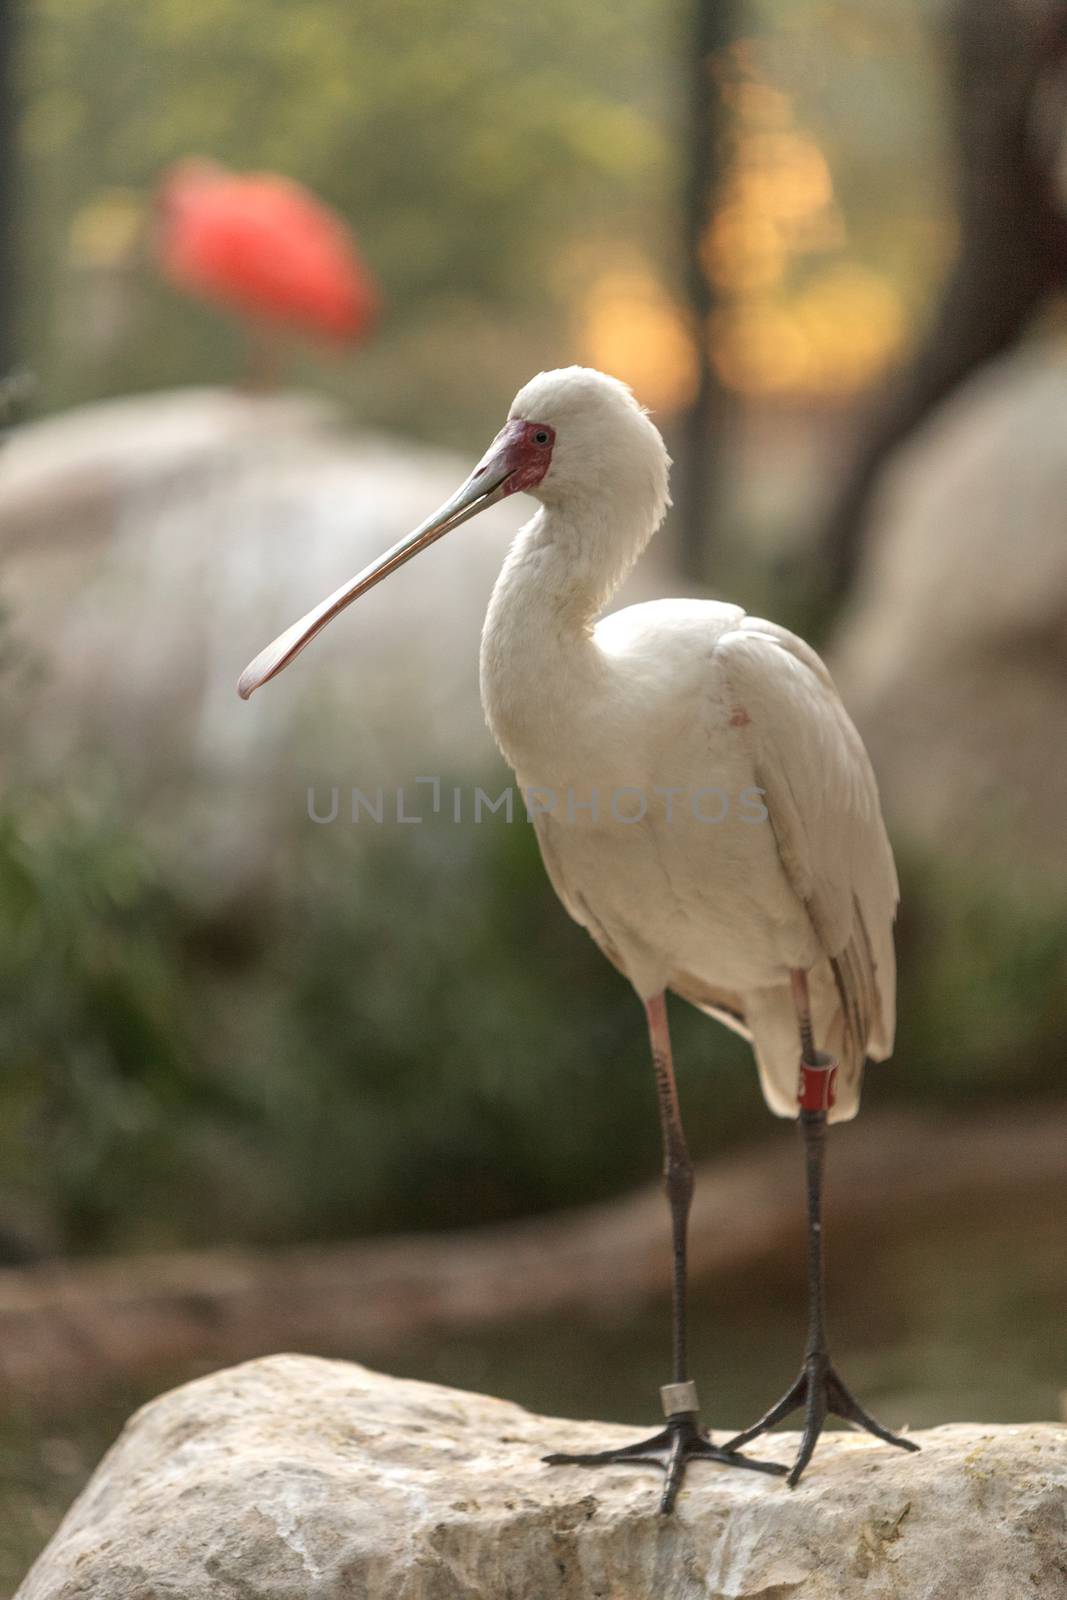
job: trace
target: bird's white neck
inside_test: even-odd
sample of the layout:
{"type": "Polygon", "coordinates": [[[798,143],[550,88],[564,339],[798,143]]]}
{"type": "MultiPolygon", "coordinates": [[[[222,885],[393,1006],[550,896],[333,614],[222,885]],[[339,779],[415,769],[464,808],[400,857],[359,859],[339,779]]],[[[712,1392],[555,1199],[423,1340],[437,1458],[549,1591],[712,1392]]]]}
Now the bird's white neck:
{"type": "Polygon", "coordinates": [[[545,504],[515,537],[493,591],[484,626],[481,647],[481,693],[488,724],[503,754],[525,780],[548,781],[547,763],[568,743],[565,736],[578,705],[587,705],[590,682],[605,670],[592,634],[597,619],[645,547],[662,517],[666,502],[665,487],[659,496],[639,495],[624,504],[619,496],[568,497],[566,505],[545,504]]]}

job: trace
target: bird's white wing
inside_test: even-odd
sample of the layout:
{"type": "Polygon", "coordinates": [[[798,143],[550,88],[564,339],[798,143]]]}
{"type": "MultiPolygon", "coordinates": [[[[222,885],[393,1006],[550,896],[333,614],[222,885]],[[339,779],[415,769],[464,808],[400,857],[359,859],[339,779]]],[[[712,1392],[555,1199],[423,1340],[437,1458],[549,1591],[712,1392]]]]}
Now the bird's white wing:
{"type": "Polygon", "coordinates": [[[875,778],[866,751],[820,658],[802,641],[774,623],[749,617],[720,638],[714,656],[724,673],[733,705],[746,711],[753,740],[756,769],[783,866],[793,888],[804,905],[832,971],[840,1002],[845,1076],[857,1082],[866,1056],[881,1060],[891,1052],[895,1020],[895,965],[891,930],[899,895],[895,866],[882,818],[875,778]]]}
{"type": "Polygon", "coordinates": [[[585,929],[609,961],[624,975],[628,975],[624,961],[607,931],[602,925],[576,886],[568,881],[563,860],[555,848],[550,821],[544,814],[535,812],[532,819],[546,873],[557,897],[573,920],[585,929]]]}

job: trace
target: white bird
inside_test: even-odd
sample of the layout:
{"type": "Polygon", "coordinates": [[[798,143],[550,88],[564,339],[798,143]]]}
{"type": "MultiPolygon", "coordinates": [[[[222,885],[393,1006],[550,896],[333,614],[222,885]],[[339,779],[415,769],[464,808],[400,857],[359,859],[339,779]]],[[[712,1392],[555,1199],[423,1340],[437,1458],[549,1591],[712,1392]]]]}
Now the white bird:
{"type": "Polygon", "coordinates": [[[891,1053],[895,1016],[894,922],[898,883],[870,762],[822,662],[798,637],[731,604],[663,599],[602,617],[602,610],[665,517],[670,460],[657,429],[623,384],[593,370],[574,367],[538,375],[517,394],[505,426],[461,489],[422,525],[292,627],[249,664],[238,685],[244,698],[283,669],[332,617],[427,545],[497,500],[524,489],[541,504],[514,540],[492,595],[481,643],[481,690],[487,720],[527,799],[548,874],[563,904],[631,983],[646,1008],[657,1085],[674,1247],[672,1382],[660,1391],[667,1427],[639,1445],[549,1461],[583,1465],[649,1460],[666,1470],[661,1510],[671,1510],[689,1458],[702,1457],[779,1473],[786,1469],[740,1456],[737,1447],[803,1405],[805,1432],[789,1481],[795,1483],[809,1460],[829,1410],[909,1450],[857,1405],[830,1363],[824,1330],[820,1197],[825,1124],[856,1112],[864,1061],[891,1053]],[[718,1448],[702,1428],[686,1350],[686,1234],[693,1179],[675,1089],[666,1007],[671,990],[751,1039],[767,1104],[777,1115],[801,1120],[807,1155],[809,1232],[809,1334],[801,1373],[786,1395],[755,1425],[718,1448]]]}

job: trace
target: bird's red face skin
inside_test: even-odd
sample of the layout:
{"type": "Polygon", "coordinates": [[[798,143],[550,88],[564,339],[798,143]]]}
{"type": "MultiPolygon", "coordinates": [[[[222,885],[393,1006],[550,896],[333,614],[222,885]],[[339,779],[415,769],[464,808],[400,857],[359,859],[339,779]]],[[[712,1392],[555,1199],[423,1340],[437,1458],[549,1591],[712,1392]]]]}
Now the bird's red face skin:
{"type": "Polygon", "coordinates": [[[472,476],[476,478],[492,464],[502,464],[509,472],[504,485],[504,494],[509,495],[533,488],[543,480],[550,466],[555,438],[555,430],[548,425],[514,418],[501,430],[472,476]]]}

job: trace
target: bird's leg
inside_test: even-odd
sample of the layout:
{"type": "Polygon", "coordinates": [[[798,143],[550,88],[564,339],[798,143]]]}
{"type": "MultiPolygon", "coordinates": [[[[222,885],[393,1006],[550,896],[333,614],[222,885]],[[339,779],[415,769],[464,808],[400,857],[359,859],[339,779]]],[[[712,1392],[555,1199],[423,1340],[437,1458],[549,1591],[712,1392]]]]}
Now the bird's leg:
{"type": "Polygon", "coordinates": [[[806,972],[793,971],[792,977],[801,1043],[798,1121],[804,1142],[807,1198],[808,1332],[802,1369],[790,1389],[759,1421],[727,1442],[726,1450],[736,1449],[768,1430],[796,1410],[804,1408],[805,1418],[800,1449],[787,1481],[794,1488],[809,1461],[829,1413],[852,1423],[888,1443],[913,1452],[919,1448],[914,1442],[891,1434],[859,1405],[836,1372],[829,1355],[825,1327],[825,1290],[822,1218],[822,1191],[828,1111],[833,1104],[836,1065],[830,1056],[814,1048],[806,972]]]}
{"type": "Polygon", "coordinates": [[[689,1377],[687,1343],[687,1232],[693,1189],[693,1169],[685,1138],[673,1069],[665,996],[663,992],[646,1002],[663,1142],[665,1188],[671,1212],[673,1257],[672,1290],[672,1381],[660,1389],[667,1426],[649,1438],[624,1447],[586,1454],[554,1453],[544,1459],[551,1465],[597,1466],[625,1463],[651,1464],[660,1467],[666,1476],[659,1510],[665,1514],[672,1510],[689,1460],[695,1457],[777,1474],[785,1473],[781,1465],[752,1460],[714,1446],[700,1425],[696,1385],[689,1377]]]}

